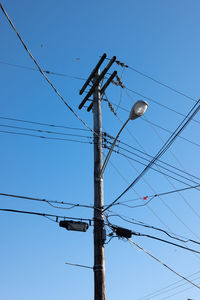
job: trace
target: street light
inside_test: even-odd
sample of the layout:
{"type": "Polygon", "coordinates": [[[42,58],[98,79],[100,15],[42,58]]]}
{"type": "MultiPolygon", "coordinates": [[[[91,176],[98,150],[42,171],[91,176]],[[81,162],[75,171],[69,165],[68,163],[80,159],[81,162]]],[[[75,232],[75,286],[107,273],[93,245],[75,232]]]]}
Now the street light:
{"type": "Polygon", "coordinates": [[[146,111],[148,107],[148,103],[147,102],[143,100],[138,100],[133,106],[130,112],[129,117],[126,122],[125,122],[120,130],[117,135],[113,142],[109,151],[106,157],[101,170],[100,173],[100,178],[102,178],[103,174],[108,163],[110,157],[112,153],[114,147],[116,143],[118,138],[122,131],[125,127],[129,121],[129,120],[133,120],[137,119],[137,118],[142,116],[146,111]]]}

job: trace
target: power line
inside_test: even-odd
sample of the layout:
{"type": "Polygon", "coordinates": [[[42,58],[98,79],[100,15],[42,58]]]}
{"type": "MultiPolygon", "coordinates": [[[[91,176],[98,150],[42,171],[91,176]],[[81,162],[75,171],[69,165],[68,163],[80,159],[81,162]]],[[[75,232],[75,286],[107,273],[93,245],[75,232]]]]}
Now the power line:
{"type": "MultiPolygon", "coordinates": [[[[181,113],[176,110],[169,107],[165,105],[160,103],[154,99],[150,97],[148,97],[132,89],[125,87],[126,92],[127,90],[141,97],[145,98],[151,102],[152,102],[166,109],[179,115],[183,117],[187,116],[186,115],[181,113]]],[[[193,122],[200,124],[200,122],[197,120],[193,120],[193,122]]],[[[133,99],[129,96],[128,92],[127,94],[129,97],[129,98],[133,99]]]]}
{"type": "MultiPolygon", "coordinates": [[[[191,189],[197,189],[195,188],[200,187],[200,184],[197,185],[188,187],[179,189],[177,189],[165,192],[159,193],[152,195],[146,196],[144,197],[131,200],[128,200],[116,203],[115,205],[119,205],[129,202],[139,200],[147,200],[149,198],[155,198],[160,196],[164,196],[166,195],[175,193],[185,191],[191,189]]],[[[133,208],[132,206],[128,206],[128,207],[133,208]]]]}
{"type": "Polygon", "coordinates": [[[181,91],[174,88],[154,78],[144,73],[133,67],[129,66],[127,66],[127,68],[135,72],[148,79],[149,79],[154,82],[174,92],[194,102],[198,102],[194,98],[182,92],[181,91]]]}
{"type": "MultiPolygon", "coordinates": [[[[182,279],[180,280],[179,280],[163,288],[161,288],[149,294],[138,299],[139,300],[148,300],[161,295],[165,293],[167,293],[172,290],[176,289],[184,285],[189,284],[187,283],[186,282],[179,285],[177,285],[179,283],[183,281],[182,279]],[[177,286],[175,286],[176,284],[177,286]],[[173,287],[174,286],[176,287],[173,287]],[[170,288],[171,287],[173,288],[170,288]]],[[[199,271],[197,272],[196,272],[186,277],[188,277],[189,278],[200,273],[199,271]]],[[[199,277],[198,277],[196,278],[192,279],[195,280],[199,279],[199,277]]],[[[192,288],[191,286],[190,288],[192,288]]],[[[164,299],[166,299],[165,297],[164,299]]],[[[170,299],[170,296],[169,297],[170,299]]]]}
{"type": "MultiPolygon", "coordinates": [[[[200,216],[197,212],[193,207],[179,191],[178,194],[182,199],[185,203],[192,211],[196,216],[197,217],[200,219],[200,216]]],[[[173,150],[169,150],[170,153],[173,157],[184,170],[184,166],[183,165],[178,158],[172,151],[173,150]]],[[[151,126],[153,125],[150,125],[152,129],[156,134],[159,139],[163,142],[164,141],[158,133],[156,129],[151,126]]],[[[173,188],[176,188],[173,182],[170,181],[169,178],[165,177],[165,178],[168,182],[173,188]]]]}
{"type": "MultiPolygon", "coordinates": [[[[125,217],[125,216],[113,213],[112,215],[107,215],[107,220],[111,217],[117,217],[128,223],[143,227],[155,230],[161,232],[165,234],[169,237],[175,240],[177,240],[183,243],[187,243],[190,242],[195,244],[200,245],[200,242],[184,237],[171,232],[169,232],[161,228],[146,224],[146,223],[132,219],[132,218],[125,217]]],[[[111,224],[110,221],[109,224],[111,224]]]]}
{"type": "Polygon", "coordinates": [[[116,60],[115,63],[123,68],[124,71],[124,68],[127,68],[131,70],[148,79],[149,79],[158,84],[176,93],[194,102],[196,102],[196,99],[186,94],[181,91],[170,86],[162,82],[143,72],[142,72],[134,67],[128,65],[124,63],[119,61],[120,60],[116,60]]]}
{"type": "MultiPolygon", "coordinates": [[[[193,235],[199,239],[200,239],[185,223],[185,222],[180,219],[177,215],[164,201],[161,197],[159,197],[164,205],[165,205],[170,212],[182,223],[193,235]]],[[[160,216],[155,213],[151,207],[147,205],[146,207],[150,210],[162,224],[168,229],[170,229],[170,231],[172,231],[163,221],[160,217],[160,216]]],[[[125,128],[125,129],[142,149],[145,151],[138,141],[137,140],[127,128],[125,128]]],[[[143,178],[143,181],[155,192],[151,185],[143,178]]],[[[129,164],[139,173],[135,167],[136,166],[133,166],[129,159],[127,159],[129,164]]],[[[116,116],[121,123],[123,124],[123,123],[118,116],[116,116]]],[[[197,214],[196,212],[195,210],[195,214],[197,214]]],[[[198,255],[197,258],[199,259],[198,255]]]]}
{"type": "Polygon", "coordinates": [[[110,207],[120,199],[135,183],[139,181],[139,180],[146,172],[151,166],[151,165],[155,163],[155,161],[161,157],[167,150],[175,140],[176,138],[183,130],[198,111],[200,107],[199,104],[200,100],[198,100],[198,101],[192,108],[184,119],[176,129],[174,132],[164,144],[155,156],[151,161],[132,183],[110,204],[111,205],[106,208],[107,209],[110,207]],[[197,109],[196,107],[197,105],[197,109]]]}
{"type": "Polygon", "coordinates": [[[146,234],[138,233],[132,231],[132,234],[136,236],[146,237],[160,241],[165,243],[170,244],[177,247],[190,251],[196,253],[200,254],[200,251],[195,250],[187,247],[185,247],[181,245],[168,241],[154,236],[146,234]]]}
{"type": "MultiPolygon", "coordinates": [[[[167,240],[157,237],[147,234],[145,234],[129,230],[129,229],[124,228],[124,229],[130,231],[128,232],[135,236],[147,237],[150,238],[166,243],[183,249],[186,250],[196,253],[200,254],[200,251],[194,250],[196,249],[191,249],[191,248],[180,245],[173,242],[171,242],[167,240]]],[[[114,225],[109,222],[109,225],[113,231],[114,232],[116,233],[117,236],[117,229],[122,227],[119,227],[115,225],[114,225]]],[[[174,239],[176,239],[175,237],[174,239]]]]}
{"type": "MultiPolygon", "coordinates": [[[[165,128],[153,122],[148,120],[145,118],[141,117],[142,120],[162,130],[171,134],[174,133],[168,129],[165,128]]],[[[180,138],[198,147],[200,147],[200,144],[197,143],[180,135],[180,136],[177,137],[180,138]]],[[[121,106],[119,106],[120,109],[125,111],[129,113],[130,111],[127,109],[121,106]]],[[[112,105],[116,106],[118,105],[112,102],[110,102],[112,105]]],[[[198,122],[197,120],[193,120],[193,121],[198,122]]],[[[185,116],[184,114],[183,116],[185,116]]]]}
{"type": "MultiPolygon", "coordinates": [[[[188,183],[181,180],[177,178],[172,176],[172,175],[164,173],[165,172],[156,169],[151,166],[149,167],[152,171],[153,170],[163,175],[168,177],[181,183],[187,185],[191,187],[192,186],[188,183]]],[[[122,156],[128,158],[126,159],[131,160],[136,162],[146,167],[149,166],[144,163],[139,161],[125,154],[120,152],[120,151],[113,150],[113,151],[122,156]]],[[[197,183],[196,181],[195,183],[197,183]]]]}
{"type": "Polygon", "coordinates": [[[93,209],[96,207],[88,205],[78,204],[62,201],[52,200],[48,200],[43,198],[39,198],[27,196],[21,195],[12,194],[4,193],[0,193],[0,196],[15,198],[29,200],[33,201],[44,202],[50,204],[50,205],[55,204],[71,206],[72,207],[68,208],[59,207],[52,205],[56,208],[69,209],[77,207],[87,208],[91,208],[93,209]]]}
{"type": "MultiPolygon", "coordinates": [[[[156,166],[160,168],[158,169],[156,169],[151,166],[150,168],[155,171],[171,178],[182,183],[190,186],[191,185],[187,183],[170,175],[159,170],[160,169],[163,169],[182,178],[197,184],[199,182],[194,181],[194,180],[177,173],[177,172],[171,170],[157,163],[155,163],[155,167],[156,166]]],[[[119,154],[127,158],[135,161],[145,166],[147,166],[146,164],[139,161],[123,153],[118,150],[114,150],[115,153],[118,154],[119,154]]],[[[150,162],[151,161],[135,153],[123,148],[124,147],[116,146],[120,149],[130,153],[137,157],[148,162],[150,162]]],[[[182,171],[183,173],[185,172],[183,171],[182,171]]],[[[199,178],[198,180],[200,180],[199,178]]]]}
{"type": "MultiPolygon", "coordinates": [[[[194,175],[193,175],[186,171],[176,167],[162,160],[157,160],[161,163],[176,170],[181,172],[185,174],[198,180],[200,180],[200,178],[194,175]]],[[[132,146],[120,140],[118,140],[119,143],[124,145],[140,153],[145,155],[150,158],[153,158],[153,156],[132,146]]],[[[109,137],[113,139],[113,137],[109,136],[109,137]]]]}
{"type": "MultiPolygon", "coordinates": [[[[38,129],[37,129],[22,127],[8,125],[0,124],[0,127],[5,127],[24,130],[37,132],[42,133],[52,134],[59,135],[63,135],[79,137],[84,138],[93,139],[93,138],[89,136],[73,134],[57,132],[53,131],[49,131],[38,129]]],[[[152,158],[153,157],[149,155],[144,152],[133,147],[121,141],[117,141],[131,148],[152,158]]],[[[196,177],[179,169],[172,166],[171,165],[161,161],[164,164],[168,165],[173,168],[177,169],[177,170],[195,178],[200,179],[196,177]]],[[[41,124],[43,125],[45,123],[40,123],[29,121],[24,120],[20,120],[16,119],[19,121],[31,123],[35,123],[41,125],[41,124]]],[[[135,155],[138,156],[138,155],[123,148],[123,147],[117,146],[122,150],[130,152],[130,153],[135,155]]],[[[77,129],[78,131],[78,128],[65,127],[68,129],[77,129]]],[[[104,134],[104,135],[109,137],[112,138],[112,137],[105,133],[104,134]]],[[[140,156],[139,157],[148,161],[148,160],[140,156]]],[[[169,171],[173,173],[173,171],[169,170],[167,171],[169,171]]],[[[52,125],[47,124],[50,126],[52,125]]],[[[180,176],[182,175],[177,174],[180,176]]],[[[183,178],[185,178],[184,175],[183,178]]],[[[187,179],[189,180],[190,179],[186,178],[187,179]]],[[[161,165],[160,167],[162,167],[161,165]]]]}
{"type": "Polygon", "coordinates": [[[63,97],[58,91],[42,70],[40,66],[30,52],[27,47],[25,43],[22,39],[19,33],[16,29],[13,23],[5,10],[0,1],[0,7],[2,11],[6,17],[11,26],[17,35],[25,50],[28,54],[29,56],[37,67],[39,71],[49,84],[64,104],[74,115],[78,120],[92,132],[95,134],[96,134],[93,130],[93,129],[88,126],[79,116],[67,102],[63,97]]]}
{"type": "Polygon", "coordinates": [[[89,136],[74,134],[60,132],[50,131],[39,129],[23,127],[8,125],[4,124],[0,124],[0,127],[3,127],[10,128],[23,130],[36,132],[43,133],[58,135],[71,136],[84,138],[93,139],[93,137],[89,136]]]}
{"type": "Polygon", "coordinates": [[[52,214],[44,213],[35,212],[25,211],[10,209],[5,208],[7,209],[0,209],[0,211],[5,212],[17,213],[24,214],[35,215],[45,217],[55,217],[57,220],[58,218],[74,220],[87,221],[91,222],[93,220],[84,218],[69,217],[52,214]]]}
{"type": "Polygon", "coordinates": [[[73,266],[85,268],[89,269],[93,269],[93,267],[83,265],[70,263],[69,262],[65,262],[65,264],[73,266]]]}
{"type": "Polygon", "coordinates": [[[35,134],[21,133],[17,132],[9,131],[0,130],[0,133],[4,133],[8,134],[19,135],[33,137],[42,139],[53,140],[65,141],[74,142],[86,144],[93,144],[93,142],[87,141],[83,141],[70,139],[62,138],[50,137],[34,135],[35,134]]]}
{"type": "Polygon", "coordinates": [[[36,122],[36,121],[20,119],[7,117],[0,116],[0,119],[12,121],[16,121],[18,122],[34,124],[39,125],[51,127],[68,129],[73,130],[87,131],[87,132],[90,130],[83,128],[79,128],[62,125],[59,125],[51,123],[36,122]]]}
{"type": "MultiPolygon", "coordinates": [[[[168,225],[166,225],[166,224],[161,218],[151,207],[147,205],[148,206],[146,206],[151,213],[158,219],[161,224],[165,226],[168,230],[172,231],[168,225]]],[[[143,150],[144,151],[145,151],[138,141],[137,140],[127,128],[125,126],[125,129],[143,150]]],[[[153,192],[155,192],[152,186],[143,178],[143,181],[150,187],[153,192]]],[[[136,166],[133,166],[131,162],[127,159],[128,162],[131,166],[132,167],[139,173],[135,167],[136,166]]],[[[116,116],[121,123],[123,124],[123,123],[118,116],[116,116]]],[[[190,232],[191,232],[196,236],[192,231],[191,229],[190,232]]],[[[135,192],[139,195],[135,190],[134,188],[134,192],[135,192]]],[[[126,182],[128,181],[126,180],[125,180],[126,182]]],[[[161,201],[163,201],[162,198],[161,201]]],[[[187,228],[189,227],[187,226],[186,226],[187,228]]]]}
{"type": "MultiPolygon", "coordinates": [[[[185,198],[183,195],[179,193],[179,195],[190,209],[191,209],[196,216],[200,219],[200,216],[197,212],[190,204],[185,198]]],[[[166,207],[177,217],[182,224],[186,225],[172,210],[162,199],[161,200],[166,207]]],[[[166,177],[166,175],[164,172],[163,174],[168,182],[172,185],[173,188],[175,188],[174,184],[170,181],[168,177],[171,177],[169,176],[166,177]]],[[[184,168],[178,159],[175,155],[175,154],[171,153],[173,152],[169,150],[170,152],[179,164],[179,165],[184,168]]],[[[150,124],[152,128],[155,132],[156,134],[161,140],[163,143],[163,140],[154,128],[153,128],[151,124],[150,124]]],[[[160,167],[156,167],[158,168],[159,171],[160,169],[160,167]]],[[[146,119],[145,116],[144,119],[146,119]]],[[[187,228],[189,227],[187,226],[186,226],[187,228]]]]}
{"type": "MultiPolygon", "coordinates": [[[[42,70],[43,72],[44,73],[52,75],[54,75],[70,78],[80,80],[86,80],[85,78],[74,76],[67,74],[62,73],[54,72],[47,70],[42,70]]],[[[12,66],[19,68],[35,71],[40,71],[37,69],[21,65],[9,63],[7,62],[0,61],[0,64],[12,66]]]]}
{"type": "Polygon", "coordinates": [[[179,277],[183,279],[192,285],[198,288],[199,290],[200,288],[200,287],[191,281],[187,278],[181,275],[170,267],[161,261],[146,250],[142,247],[130,239],[128,239],[130,243],[131,243],[144,252],[150,256],[159,263],[169,270],[175,274],[179,277]]]}

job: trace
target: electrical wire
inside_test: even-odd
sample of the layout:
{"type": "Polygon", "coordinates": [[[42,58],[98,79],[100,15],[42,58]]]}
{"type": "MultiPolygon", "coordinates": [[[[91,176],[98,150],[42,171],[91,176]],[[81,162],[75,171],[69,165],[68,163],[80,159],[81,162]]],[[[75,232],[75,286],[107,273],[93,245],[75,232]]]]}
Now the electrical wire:
{"type": "MultiPolygon", "coordinates": [[[[186,228],[196,237],[199,239],[200,239],[200,237],[191,230],[185,223],[185,222],[180,219],[177,215],[164,201],[161,197],[159,197],[163,204],[184,226],[186,228]]],[[[154,210],[149,206],[147,205],[146,207],[150,210],[153,215],[160,221],[160,223],[164,225],[165,227],[166,228],[172,232],[172,231],[169,227],[169,226],[165,224],[158,214],[156,214],[154,210]]],[[[144,151],[143,147],[140,144],[133,134],[126,128],[125,129],[131,136],[136,142],[143,150],[144,151]]],[[[153,192],[155,192],[155,191],[152,187],[147,181],[147,180],[143,178],[143,181],[150,187],[153,192]]],[[[135,167],[131,162],[129,159],[127,159],[128,163],[137,171],[138,175],[139,173],[135,167]]],[[[116,116],[121,123],[123,124],[123,123],[118,116],[116,116]]],[[[200,258],[194,254],[198,259],[200,258]]]]}
{"type": "MultiPolygon", "coordinates": [[[[185,289],[176,293],[166,297],[165,297],[160,300],[165,300],[170,298],[185,291],[190,289],[194,287],[189,287],[185,289]]],[[[193,300],[190,298],[186,299],[189,300],[193,300]]]]}
{"type": "Polygon", "coordinates": [[[12,194],[4,193],[0,193],[0,196],[15,198],[28,200],[33,201],[44,202],[56,208],[61,208],[63,209],[63,207],[58,206],[60,207],[53,205],[55,204],[71,206],[70,208],[64,208],[65,209],[70,209],[75,207],[88,208],[94,209],[98,209],[93,206],[89,205],[79,204],[71,203],[63,201],[52,200],[48,200],[43,198],[39,198],[27,196],[21,195],[12,194]]]}
{"type": "Polygon", "coordinates": [[[53,124],[54,123],[48,123],[38,122],[30,120],[19,119],[15,118],[7,117],[0,116],[0,119],[6,120],[19,122],[32,124],[44,126],[59,128],[74,130],[87,131],[87,132],[90,130],[83,128],[69,127],[69,126],[53,124]]]}
{"type": "MultiPolygon", "coordinates": [[[[197,188],[198,187],[200,187],[200,184],[199,183],[198,185],[187,187],[179,189],[177,189],[165,192],[159,193],[152,195],[150,195],[143,197],[131,200],[127,200],[120,202],[119,202],[114,205],[119,205],[129,202],[141,200],[147,200],[149,198],[153,198],[161,196],[163,196],[175,193],[184,191],[197,188]]],[[[133,208],[132,206],[128,206],[128,207],[133,208]]]]}
{"type": "MultiPolygon", "coordinates": [[[[161,295],[165,293],[167,293],[172,290],[176,289],[184,285],[189,284],[186,282],[183,283],[178,285],[177,284],[183,281],[182,279],[180,280],[179,280],[163,288],[157,290],[149,294],[138,299],[139,300],[148,300],[161,295]],[[178,286],[172,287],[175,285],[177,285],[178,286]],[[170,288],[171,287],[173,288],[170,288]]],[[[199,274],[200,272],[198,272],[200,271],[196,272],[186,277],[188,277],[189,278],[194,276],[195,275],[199,274]]],[[[194,278],[193,280],[196,280],[200,278],[200,277],[196,277],[198,278],[194,278]]],[[[188,289],[192,288],[194,287],[190,287],[188,289]]],[[[168,298],[163,298],[165,299],[169,298],[167,297],[168,298]]],[[[180,294],[180,291],[179,292],[180,294]]],[[[170,299],[170,296],[169,297],[170,299]]]]}
{"type": "Polygon", "coordinates": [[[23,130],[36,132],[43,133],[58,135],[68,136],[79,137],[84,138],[93,139],[93,137],[84,135],[66,133],[51,131],[44,130],[40,129],[31,128],[16,126],[8,125],[4,124],[0,124],[0,127],[3,127],[10,128],[23,130]]]}
{"type": "MultiPolygon", "coordinates": [[[[200,221],[200,216],[199,214],[193,207],[179,191],[178,194],[180,197],[195,215],[200,221]]],[[[170,153],[173,157],[184,170],[184,166],[183,165],[175,154],[170,150],[169,151],[170,153]]],[[[160,142],[164,142],[163,138],[159,135],[156,129],[151,126],[153,125],[150,125],[152,129],[160,140],[162,141],[160,142]]],[[[176,188],[174,184],[174,183],[171,182],[168,177],[165,176],[165,178],[172,187],[172,188],[176,188]]],[[[159,167],[158,169],[160,169],[159,167]]]]}
{"type": "MultiPolygon", "coordinates": [[[[67,74],[54,72],[47,70],[42,70],[43,72],[44,73],[52,75],[54,75],[70,78],[80,80],[86,80],[85,78],[74,76],[67,74]]],[[[12,64],[7,62],[0,61],[0,64],[12,66],[24,69],[35,71],[40,71],[37,69],[21,65],[16,64],[12,64]]]]}
{"type": "MultiPolygon", "coordinates": [[[[169,232],[161,228],[146,224],[146,223],[121,215],[111,212],[112,213],[114,213],[110,215],[106,215],[106,219],[109,220],[110,217],[117,217],[128,223],[143,227],[150,229],[156,230],[156,231],[164,233],[164,234],[173,239],[179,241],[183,243],[188,243],[190,242],[195,244],[200,245],[200,242],[184,237],[180,235],[178,235],[172,232],[169,232]]],[[[110,226],[112,225],[109,221],[110,226]]],[[[110,213],[110,209],[109,211],[110,213]]]]}
{"type": "Polygon", "coordinates": [[[66,141],[79,143],[86,144],[93,144],[93,141],[83,141],[71,139],[62,138],[50,137],[42,136],[31,134],[19,132],[15,132],[11,131],[0,130],[0,133],[3,133],[15,135],[19,135],[33,137],[42,139],[53,140],[66,141]]]}
{"type": "Polygon", "coordinates": [[[127,66],[127,68],[135,72],[148,79],[149,79],[154,82],[174,92],[194,102],[197,102],[195,101],[197,100],[192,97],[182,92],[181,91],[174,88],[154,78],[144,73],[133,67],[129,66],[127,66]]]}
{"type": "Polygon", "coordinates": [[[58,91],[55,87],[42,70],[40,66],[35,59],[28,49],[25,43],[21,37],[19,33],[15,27],[13,23],[5,10],[1,2],[0,3],[0,7],[3,13],[7,19],[19,39],[25,50],[28,54],[31,59],[37,67],[39,71],[48,83],[52,88],[57,95],[64,104],[74,115],[78,120],[92,132],[97,135],[97,133],[84,122],[80,117],[67,102],[63,97],[58,91]]]}
{"type": "MultiPolygon", "coordinates": [[[[198,180],[200,180],[200,177],[198,177],[190,173],[185,170],[183,170],[168,163],[162,160],[158,160],[158,162],[159,162],[178,171],[189,176],[194,178],[198,180]]],[[[124,145],[131,149],[140,153],[147,156],[148,157],[152,159],[153,157],[154,156],[150,155],[149,154],[134,147],[120,140],[116,141],[120,144],[124,145]]],[[[106,133],[104,133],[104,135],[110,137],[112,139],[114,138],[106,133]]],[[[118,145],[115,146],[118,147],[118,145]]],[[[130,153],[132,153],[131,151],[130,153]]]]}
{"type": "MultiPolygon", "coordinates": [[[[185,224],[186,223],[179,218],[176,213],[172,210],[170,206],[168,205],[160,198],[164,206],[180,221],[193,235],[199,239],[199,237],[185,224]]],[[[195,215],[196,216],[200,219],[200,215],[197,212],[188,202],[184,197],[183,195],[179,193],[180,196],[187,205],[193,212],[195,215]]],[[[167,180],[172,186],[174,188],[176,187],[170,182],[168,177],[171,177],[166,175],[164,172],[163,174],[167,180]]],[[[176,156],[170,151],[170,152],[178,162],[181,166],[182,168],[182,165],[176,156]]],[[[136,140],[137,144],[139,144],[135,137],[130,133],[128,129],[126,129],[132,137],[136,140]]],[[[157,132],[156,133],[160,139],[161,139],[157,132]]],[[[160,170],[159,166],[158,168],[157,166],[158,171],[160,170]]],[[[128,159],[128,161],[131,165],[132,167],[131,161],[130,163],[128,159]]],[[[147,207],[149,208],[148,205],[147,207]]],[[[163,140],[162,141],[163,143],[163,140]]],[[[135,167],[134,168],[135,170],[135,167]]]]}
{"type": "Polygon", "coordinates": [[[65,264],[78,267],[90,269],[93,269],[93,267],[83,265],[70,263],[69,262],[65,262],[65,264]]]}
{"type": "Polygon", "coordinates": [[[133,235],[137,236],[146,237],[160,241],[174,246],[190,251],[195,253],[200,254],[200,251],[199,251],[186,247],[183,246],[169,241],[150,235],[141,233],[132,232],[133,235]]]}
{"type": "Polygon", "coordinates": [[[191,281],[187,278],[181,275],[170,267],[154,256],[149,252],[132,240],[130,239],[128,239],[130,243],[131,245],[131,243],[144,252],[150,256],[159,263],[169,270],[175,274],[179,277],[183,279],[192,285],[199,289],[200,289],[200,286],[199,286],[193,282],[191,281]]]}
{"type": "MultiPolygon", "coordinates": [[[[179,180],[174,177],[173,177],[168,174],[161,171],[159,169],[164,169],[166,171],[170,172],[175,175],[187,180],[193,183],[199,184],[198,183],[198,182],[194,180],[177,173],[177,172],[170,170],[170,169],[163,166],[157,163],[153,164],[158,167],[160,168],[156,169],[152,167],[149,167],[153,170],[162,174],[166,174],[164,175],[167,176],[187,185],[190,185],[187,183],[179,180]]],[[[134,156],[138,157],[143,160],[149,162],[150,162],[150,160],[139,155],[124,148],[118,145],[116,147],[119,149],[123,150],[134,155],[134,156]]],[[[133,160],[145,166],[146,166],[146,164],[139,161],[127,155],[126,155],[118,150],[113,150],[113,152],[114,152],[128,158],[129,159],[133,160]]],[[[186,174],[188,173],[179,169],[180,171],[181,172],[186,174]]],[[[171,165],[169,166],[173,168],[176,169],[178,168],[175,168],[171,165]]],[[[107,143],[113,144],[111,143],[107,141],[107,143]]],[[[189,173],[189,175],[193,177],[193,175],[190,175],[189,173]]],[[[106,146],[107,145],[103,146],[106,147],[106,146]]],[[[200,180],[199,177],[198,180],[200,180]]],[[[147,155],[146,153],[145,155],[147,155]]]]}
{"type": "MultiPolygon", "coordinates": [[[[154,209],[149,206],[147,206],[148,210],[152,213],[152,216],[153,214],[155,218],[156,217],[163,226],[169,230],[172,231],[172,230],[161,218],[155,211],[154,209]]],[[[124,181],[128,184],[130,184],[126,178],[121,174],[121,173],[120,171],[120,175],[124,181]]],[[[135,138],[129,130],[125,127],[125,130],[129,132],[128,133],[132,136],[131,137],[135,139],[135,138]]],[[[133,188],[133,192],[137,194],[141,199],[141,197],[138,192],[134,189],[133,188]]],[[[123,124],[123,123],[117,115],[116,114],[117,119],[123,124]]],[[[112,162],[110,160],[110,164],[113,166],[112,162]]],[[[129,160],[127,161],[130,163],[132,163],[129,160]]]]}
{"type": "MultiPolygon", "coordinates": [[[[148,120],[145,118],[141,117],[142,120],[162,130],[171,134],[174,133],[168,129],[165,128],[153,122],[148,120]]],[[[178,138],[182,139],[200,148],[200,144],[196,143],[197,142],[191,141],[191,140],[180,135],[179,134],[178,138]]],[[[120,109],[129,113],[130,111],[127,109],[121,106],[119,106],[119,110],[120,109]]],[[[109,102],[113,105],[115,106],[118,105],[112,102],[109,102]]],[[[198,120],[194,120],[192,121],[196,121],[198,120]]]]}
{"type": "Polygon", "coordinates": [[[198,111],[200,107],[199,104],[200,100],[198,100],[194,106],[192,108],[184,119],[165,143],[158,152],[155,156],[151,161],[137,177],[112,203],[105,209],[107,209],[113,205],[115,203],[137,182],[141,179],[141,178],[151,166],[153,164],[163,155],[175,140],[178,135],[183,131],[190,121],[196,114],[198,111]]]}
{"type": "MultiPolygon", "coordinates": [[[[168,204],[164,202],[164,200],[159,196],[160,199],[165,207],[172,213],[174,217],[178,219],[181,224],[189,231],[199,240],[200,240],[200,237],[192,230],[190,228],[174,211],[168,204]]],[[[155,193],[155,191],[152,187],[147,181],[147,179],[146,181],[144,177],[143,180],[155,193]]],[[[149,208],[151,211],[150,205],[149,207],[147,203],[148,210],[149,208]]],[[[135,169],[135,168],[131,163],[130,161],[131,166],[135,169]]],[[[170,177],[169,175],[168,177],[170,177]]],[[[158,216],[157,217],[158,219],[158,216]]],[[[166,227],[166,224],[165,225],[166,227]]]]}
{"type": "MultiPolygon", "coordinates": [[[[134,90],[127,87],[125,87],[125,90],[127,94],[130,99],[131,99],[130,95],[127,92],[128,91],[132,92],[133,93],[150,101],[151,102],[152,102],[170,111],[183,117],[186,117],[186,115],[177,111],[177,110],[171,108],[161,103],[160,103],[154,99],[150,97],[144,95],[134,90]]],[[[200,124],[200,122],[199,121],[194,119],[193,122],[200,124]]]]}
{"type": "Polygon", "coordinates": [[[69,217],[63,216],[52,214],[44,213],[25,211],[18,210],[12,209],[6,209],[8,208],[2,209],[1,207],[0,211],[5,212],[17,213],[24,214],[35,215],[45,217],[55,217],[56,219],[60,218],[65,219],[76,220],[83,221],[87,221],[91,222],[93,220],[84,218],[69,217]]]}
{"type": "MultiPolygon", "coordinates": [[[[187,185],[191,187],[191,185],[190,184],[179,179],[170,175],[171,174],[167,174],[161,171],[156,169],[151,166],[150,168],[149,166],[150,169],[155,171],[174,180],[183,184],[187,185]]],[[[114,150],[112,151],[122,156],[128,158],[126,159],[134,161],[146,167],[147,165],[144,163],[140,162],[140,161],[135,159],[131,157],[126,155],[119,151],[114,150]]],[[[193,182],[197,183],[198,182],[192,181],[193,182]]],[[[197,187],[196,189],[198,189],[197,187]]]]}

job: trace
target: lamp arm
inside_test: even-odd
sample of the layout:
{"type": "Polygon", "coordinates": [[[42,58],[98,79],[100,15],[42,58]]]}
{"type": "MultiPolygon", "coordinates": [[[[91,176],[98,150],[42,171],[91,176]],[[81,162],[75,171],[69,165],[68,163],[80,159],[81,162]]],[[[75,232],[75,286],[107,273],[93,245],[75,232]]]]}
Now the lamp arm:
{"type": "Polygon", "coordinates": [[[102,168],[100,172],[100,176],[98,177],[102,178],[104,172],[109,160],[113,150],[118,138],[120,135],[122,131],[127,124],[130,119],[129,117],[126,122],[125,122],[115,138],[107,155],[104,161],[102,168]]]}

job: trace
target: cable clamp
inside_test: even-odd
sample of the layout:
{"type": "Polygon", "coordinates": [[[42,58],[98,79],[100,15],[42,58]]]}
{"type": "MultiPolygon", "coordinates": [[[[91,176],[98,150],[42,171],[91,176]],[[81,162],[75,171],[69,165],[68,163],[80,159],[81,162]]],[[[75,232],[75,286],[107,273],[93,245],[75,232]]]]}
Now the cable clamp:
{"type": "Polygon", "coordinates": [[[98,183],[99,181],[103,182],[103,178],[99,177],[97,177],[96,180],[98,183]]]}
{"type": "Polygon", "coordinates": [[[98,271],[102,271],[103,270],[103,266],[101,265],[95,265],[93,268],[94,273],[95,272],[98,271]]]}

